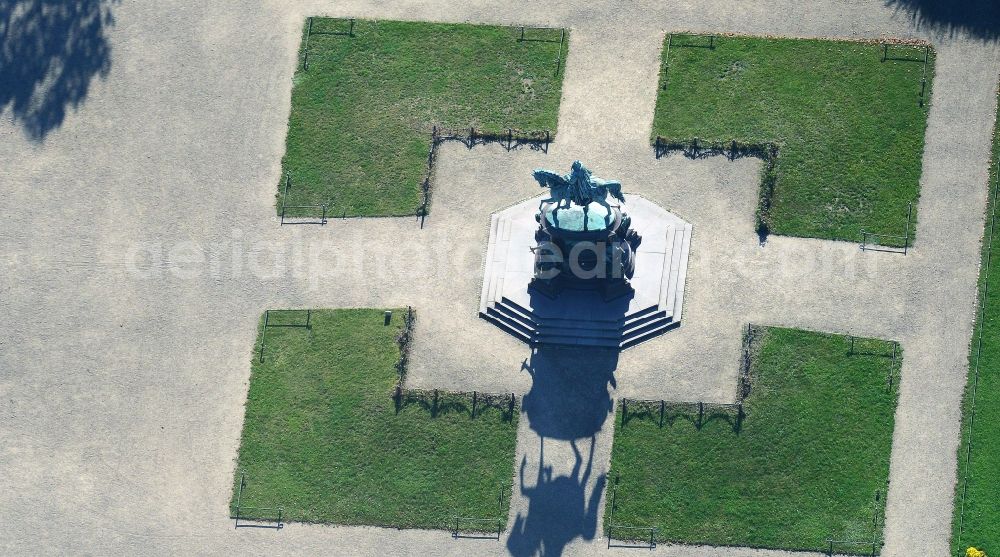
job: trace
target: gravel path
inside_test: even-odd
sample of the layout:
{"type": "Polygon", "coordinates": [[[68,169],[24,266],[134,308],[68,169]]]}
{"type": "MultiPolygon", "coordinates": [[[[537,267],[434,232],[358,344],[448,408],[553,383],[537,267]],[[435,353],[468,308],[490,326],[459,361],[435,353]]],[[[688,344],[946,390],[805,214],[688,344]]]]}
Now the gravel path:
{"type": "MultiPolygon", "coordinates": [[[[587,512],[578,531],[558,516],[559,505],[582,496],[584,511],[607,466],[613,423],[606,418],[612,396],[724,401],[732,396],[740,328],[748,321],[899,339],[905,352],[893,450],[884,555],[947,555],[959,427],[959,407],[971,330],[999,59],[995,46],[912,27],[909,17],[869,2],[762,0],[749,5],[721,0],[646,2],[465,3],[458,5],[425,1],[267,2],[250,7],[188,1],[144,3],[127,0],[115,6],[111,73],[92,84],[86,101],[41,143],[31,143],[13,122],[0,122],[0,156],[5,162],[7,194],[0,199],[0,383],[0,553],[17,553],[282,554],[501,555],[563,544],[574,556],[605,553],[605,541],[589,537],[587,512]],[[408,305],[420,311],[410,380],[415,384],[527,393],[517,460],[525,459],[526,489],[512,505],[511,527],[521,534],[497,541],[452,540],[445,532],[289,525],[281,531],[233,528],[226,516],[256,321],[264,308],[408,305]],[[917,247],[906,257],[861,252],[852,244],[775,237],[759,247],[752,229],[758,162],[653,157],[648,143],[660,41],[665,31],[683,29],[806,36],[933,38],[940,50],[925,156],[917,247]],[[573,27],[558,139],[548,154],[446,144],[437,170],[433,214],[422,232],[411,218],[333,221],[325,227],[277,226],[272,207],[285,131],[300,24],[307,12],[366,17],[566,25],[573,27]],[[586,406],[545,396],[569,388],[556,369],[553,382],[532,380],[532,370],[558,368],[475,317],[488,213],[537,192],[524,178],[533,166],[565,168],[574,157],[695,224],[683,327],[623,354],[579,389],[586,406]],[[537,491],[538,468],[552,465],[552,479],[577,479],[537,491]],[[463,209],[483,217],[479,228],[457,228],[463,209]],[[461,205],[468,187],[483,195],[482,206],[461,205]],[[575,470],[574,443],[592,473],[575,470]]],[[[767,551],[660,546],[655,555],[784,555],[767,551]]]]}

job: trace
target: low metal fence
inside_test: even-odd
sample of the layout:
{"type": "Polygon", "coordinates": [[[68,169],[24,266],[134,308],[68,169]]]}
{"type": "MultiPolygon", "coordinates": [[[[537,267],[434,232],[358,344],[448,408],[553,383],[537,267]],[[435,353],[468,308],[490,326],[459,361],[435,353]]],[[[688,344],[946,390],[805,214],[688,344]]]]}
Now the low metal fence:
{"type": "Polygon", "coordinates": [[[493,409],[502,413],[502,419],[508,422],[512,420],[517,408],[517,397],[513,393],[501,394],[476,391],[450,391],[438,389],[413,389],[398,385],[394,389],[393,395],[397,413],[405,406],[415,404],[422,407],[430,413],[433,419],[443,414],[460,413],[466,413],[471,420],[481,415],[488,409],[493,409]]]}
{"type": "Polygon", "coordinates": [[[259,350],[259,362],[263,364],[266,342],[266,334],[269,327],[274,328],[278,327],[285,328],[304,328],[311,331],[311,309],[298,310],[292,309],[286,309],[284,310],[265,310],[265,317],[261,333],[261,340],[259,350]],[[271,323],[271,314],[281,314],[294,313],[300,314],[305,311],[305,319],[304,323],[271,323]]]}
{"type": "Polygon", "coordinates": [[[284,527],[283,516],[283,507],[263,507],[237,506],[234,518],[236,528],[247,527],[280,529],[284,527]],[[263,522],[274,522],[274,525],[260,524],[263,522]],[[243,523],[239,522],[242,518],[243,523]]]}
{"type": "Polygon", "coordinates": [[[288,205],[287,202],[292,184],[291,173],[286,171],[282,193],[280,215],[280,224],[319,224],[323,225],[327,223],[328,205],[324,204],[310,205],[288,205]],[[291,215],[288,213],[307,209],[311,210],[309,215],[299,216],[291,215]],[[315,217],[318,208],[321,217],[315,217]],[[290,220],[288,219],[308,219],[306,220],[290,220]]]}
{"type": "Polygon", "coordinates": [[[831,556],[835,554],[847,554],[866,555],[873,557],[879,555],[883,542],[881,527],[885,523],[882,514],[884,503],[884,499],[882,490],[875,490],[873,504],[872,532],[870,537],[865,539],[853,538],[846,538],[838,539],[832,536],[827,537],[827,555],[831,556]]]}
{"type": "Polygon", "coordinates": [[[310,48],[310,38],[314,35],[336,35],[354,37],[355,19],[351,18],[346,20],[334,18],[317,18],[312,16],[307,18],[306,27],[306,34],[302,51],[302,71],[309,71],[309,60],[312,55],[310,48]],[[314,29],[314,23],[321,22],[326,22],[331,21],[340,23],[345,22],[348,27],[346,31],[342,30],[332,30],[314,29]]]}
{"type": "Polygon", "coordinates": [[[247,527],[258,528],[266,528],[279,529],[283,528],[284,511],[283,507],[267,507],[247,506],[242,504],[244,490],[247,484],[246,475],[246,471],[240,470],[240,481],[235,509],[232,517],[235,523],[235,528],[247,527]],[[274,524],[262,524],[262,523],[274,522],[274,524]],[[241,519],[245,521],[242,525],[240,522],[241,519]]]}
{"type": "Polygon", "coordinates": [[[427,166],[424,177],[420,185],[422,196],[421,204],[416,210],[420,229],[424,227],[429,208],[431,189],[430,179],[437,159],[437,150],[441,143],[448,141],[456,141],[464,144],[470,149],[477,145],[494,144],[500,144],[510,151],[524,146],[547,153],[552,139],[552,134],[549,130],[533,131],[517,130],[513,128],[507,128],[506,133],[488,130],[478,130],[473,127],[460,130],[450,130],[433,126],[431,134],[431,140],[427,158],[427,166]]]}
{"type": "Polygon", "coordinates": [[[452,517],[452,538],[461,538],[500,539],[506,522],[504,516],[504,494],[512,486],[499,484],[497,503],[498,517],[473,517],[461,516],[456,513],[452,517]]]}
{"type": "Polygon", "coordinates": [[[873,557],[877,556],[879,552],[876,542],[868,540],[843,540],[827,539],[826,555],[830,556],[843,554],[866,555],[873,557]]]}
{"type": "Polygon", "coordinates": [[[557,76],[562,66],[561,63],[566,35],[566,29],[540,26],[519,26],[520,33],[518,38],[518,42],[548,42],[553,43],[557,41],[553,38],[544,38],[540,37],[538,32],[542,31],[559,31],[559,37],[558,42],[559,44],[555,69],[555,74],[557,76]],[[535,36],[526,35],[526,30],[535,31],[535,36]]]}
{"type": "MultiPolygon", "coordinates": [[[[1000,200],[1000,168],[994,160],[992,171],[994,174],[992,178],[993,184],[989,202],[989,214],[988,231],[983,240],[986,246],[986,252],[983,258],[981,274],[981,285],[979,289],[976,328],[974,332],[975,353],[971,391],[968,396],[968,421],[965,435],[966,447],[962,477],[961,500],[959,511],[959,529],[955,540],[956,546],[956,555],[960,557],[966,553],[962,550],[964,531],[966,506],[969,484],[973,476],[971,466],[971,462],[973,455],[974,429],[977,412],[977,399],[983,348],[983,328],[987,318],[987,301],[992,263],[994,235],[996,230],[997,212],[997,205],[1000,200]]],[[[994,141],[997,133],[994,129],[994,141]]]]}
{"type": "Polygon", "coordinates": [[[904,234],[900,235],[887,234],[870,232],[864,229],[861,230],[861,240],[860,249],[863,251],[875,251],[893,253],[907,254],[910,241],[910,234],[913,204],[911,201],[908,205],[907,216],[904,234]],[[900,248],[886,243],[885,240],[894,240],[902,245],[900,248]]]}
{"type": "Polygon", "coordinates": [[[746,157],[755,157],[763,161],[764,165],[761,177],[756,216],[756,226],[761,246],[765,243],[771,228],[771,209],[777,177],[776,165],[779,153],[778,145],[771,143],[746,143],[733,140],[727,141],[704,141],[696,137],[691,140],[682,140],[670,139],[657,136],[654,140],[654,155],[658,159],[670,152],[680,151],[688,158],[697,159],[712,156],[725,156],[731,160],[746,157]]]}
{"type": "Polygon", "coordinates": [[[928,67],[931,49],[930,45],[925,43],[895,42],[884,42],[882,45],[882,62],[891,61],[903,61],[922,62],[921,85],[919,96],[919,106],[923,107],[925,102],[926,89],[927,85],[928,67]],[[917,51],[917,57],[913,58],[906,56],[890,56],[890,48],[895,51],[905,50],[907,53],[917,51]]]}
{"type": "Polygon", "coordinates": [[[637,547],[653,549],[656,547],[656,535],[659,530],[655,527],[647,527],[627,526],[615,524],[609,524],[607,531],[608,542],[607,546],[609,549],[615,547],[637,547]],[[624,533],[627,535],[617,537],[613,534],[616,532],[624,533]],[[629,535],[633,533],[637,535],[629,535]]]}
{"type": "Polygon", "coordinates": [[[720,419],[729,423],[735,431],[740,431],[745,414],[742,401],[737,403],[683,402],[659,400],[649,400],[622,398],[620,400],[622,411],[621,426],[626,426],[631,420],[639,418],[655,419],[661,428],[666,424],[672,423],[678,419],[687,420],[700,429],[709,422],[720,419]]]}
{"type": "Polygon", "coordinates": [[[283,201],[280,219],[280,225],[291,224],[326,224],[328,207],[326,204],[314,205],[285,205],[283,201]],[[289,211],[304,210],[311,210],[309,212],[314,214],[318,208],[320,215],[319,217],[309,216],[304,216],[298,217],[288,214],[289,211]],[[293,218],[298,219],[306,219],[304,220],[288,220],[293,218]]]}
{"type": "Polygon", "coordinates": [[[623,427],[632,419],[639,417],[656,420],[661,428],[667,423],[671,423],[679,418],[691,421],[699,430],[709,421],[720,419],[728,421],[736,432],[740,432],[745,415],[744,404],[752,389],[752,371],[754,347],[759,338],[760,328],[748,323],[743,335],[735,402],[729,403],[653,400],[645,399],[621,398],[620,403],[622,412],[621,423],[623,427]]]}
{"type": "Polygon", "coordinates": [[[608,540],[606,545],[609,549],[613,547],[647,547],[651,549],[656,548],[656,536],[658,529],[654,527],[633,526],[615,523],[615,514],[618,503],[618,498],[617,494],[620,477],[616,476],[611,486],[611,496],[610,503],[606,505],[609,514],[608,523],[605,532],[608,540]],[[615,531],[626,534],[616,538],[615,531]],[[631,533],[643,533],[642,536],[631,535],[631,533]],[[637,545],[638,541],[643,545],[637,545]]]}
{"type": "Polygon", "coordinates": [[[503,531],[504,520],[499,518],[480,518],[453,516],[452,519],[453,526],[452,531],[452,538],[481,538],[500,539],[503,531]],[[491,527],[488,531],[485,525],[495,526],[495,537],[491,527]],[[468,525],[472,528],[463,528],[464,525],[468,525]]]}
{"type": "MultiPolygon", "coordinates": [[[[421,190],[421,203],[415,210],[420,228],[424,227],[429,211],[429,200],[431,192],[430,176],[432,175],[437,146],[444,140],[458,140],[468,145],[470,149],[476,144],[496,143],[505,145],[508,151],[526,144],[547,153],[552,134],[549,130],[530,132],[508,128],[506,132],[477,130],[472,128],[458,132],[448,132],[435,127],[432,133],[426,172],[419,186],[421,190]]],[[[310,46],[310,38],[314,35],[332,35],[355,36],[355,19],[318,18],[308,17],[306,24],[306,30],[302,52],[302,70],[309,71],[310,60],[316,57],[310,46]],[[331,31],[319,29],[320,24],[329,21],[345,22],[348,28],[331,31]]],[[[338,213],[330,206],[325,204],[307,205],[291,205],[287,203],[291,176],[287,173],[280,214],[281,224],[327,224],[329,215],[338,213]],[[296,217],[295,212],[309,213],[308,216],[296,217]]],[[[566,29],[538,26],[517,26],[519,42],[559,42],[555,65],[555,75],[562,69],[562,60],[568,34],[566,29]],[[544,31],[559,32],[558,39],[539,36],[544,31]]],[[[346,208],[342,208],[342,216],[346,218],[346,208]]]]}

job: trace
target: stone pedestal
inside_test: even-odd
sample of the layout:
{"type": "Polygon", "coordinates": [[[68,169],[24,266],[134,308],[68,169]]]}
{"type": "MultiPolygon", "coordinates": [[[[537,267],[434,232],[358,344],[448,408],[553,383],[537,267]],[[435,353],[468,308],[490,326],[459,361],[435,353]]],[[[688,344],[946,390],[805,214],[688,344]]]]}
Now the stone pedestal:
{"type": "Polygon", "coordinates": [[[598,290],[606,302],[633,292],[628,280],[634,275],[636,250],[641,242],[641,237],[631,227],[631,219],[620,205],[592,202],[586,206],[571,204],[567,206],[551,202],[543,203],[535,217],[539,224],[535,234],[536,246],[533,250],[535,276],[528,287],[551,298],[558,296],[564,289],[598,290]]]}
{"type": "Polygon", "coordinates": [[[643,237],[635,254],[635,269],[629,282],[632,292],[605,300],[606,293],[598,290],[564,288],[557,292],[544,294],[529,286],[534,276],[536,233],[538,226],[535,217],[542,196],[528,200],[492,215],[480,306],[480,316],[531,345],[561,345],[624,348],[651,338],[679,325],[683,303],[684,285],[692,229],[690,224],[638,195],[631,194],[622,206],[632,218],[632,227],[643,237]]]}

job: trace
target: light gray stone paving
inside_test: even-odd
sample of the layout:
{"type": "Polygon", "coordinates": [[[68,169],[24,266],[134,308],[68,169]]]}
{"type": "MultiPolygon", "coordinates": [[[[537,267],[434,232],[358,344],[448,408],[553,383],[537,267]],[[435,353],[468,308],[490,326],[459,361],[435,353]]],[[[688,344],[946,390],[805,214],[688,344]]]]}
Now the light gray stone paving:
{"type": "MultiPolygon", "coordinates": [[[[996,45],[936,28],[915,29],[909,14],[876,3],[847,0],[596,2],[346,2],[269,0],[255,4],[180,1],[114,4],[110,71],[42,142],[29,141],[16,121],[0,121],[0,159],[5,160],[5,194],[0,200],[0,515],[0,554],[145,554],[526,555],[539,548],[576,555],[606,554],[599,527],[604,505],[589,515],[610,455],[612,396],[727,402],[733,397],[740,329],[747,321],[899,339],[905,351],[894,440],[884,556],[947,555],[959,428],[959,408],[973,314],[998,64],[996,45]],[[257,318],[266,307],[407,306],[419,310],[410,380],[413,385],[526,394],[516,461],[525,461],[525,488],[512,503],[509,537],[496,541],[452,540],[448,533],[290,524],[280,531],[235,528],[226,517],[257,318]],[[761,248],[752,230],[759,162],[654,157],[648,144],[661,40],[668,29],[804,36],[932,38],[939,51],[927,137],[916,246],[909,256],[861,253],[854,244],[774,237],[761,248]],[[333,220],[326,227],[278,226],[273,210],[301,22],[306,14],[570,26],[572,30],[557,140],[548,153],[446,144],[434,177],[433,214],[421,232],[413,219],[333,220]],[[694,224],[682,328],[629,350],[577,381],[566,368],[577,360],[536,353],[476,317],[490,213],[539,193],[529,174],[534,167],[564,168],[576,158],[694,224]],[[491,183],[503,186],[476,191],[483,205],[471,206],[462,189],[491,183]],[[552,481],[537,489],[539,467],[552,466],[552,481]],[[477,227],[456,226],[469,214],[482,216],[477,227]]],[[[748,549],[660,546],[654,555],[773,556],[789,553],[748,549]]]]}

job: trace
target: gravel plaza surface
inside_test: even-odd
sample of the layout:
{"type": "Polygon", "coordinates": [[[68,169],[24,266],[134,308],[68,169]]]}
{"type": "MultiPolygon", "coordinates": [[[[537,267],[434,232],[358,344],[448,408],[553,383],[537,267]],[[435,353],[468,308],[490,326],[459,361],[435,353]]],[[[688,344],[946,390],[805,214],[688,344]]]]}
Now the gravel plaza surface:
{"type": "MultiPolygon", "coordinates": [[[[907,9],[860,1],[652,2],[450,3],[414,0],[391,4],[381,2],[143,3],[127,0],[106,5],[113,15],[96,44],[78,43],[95,62],[85,94],[63,91],[65,118],[33,112],[37,103],[2,113],[0,151],[6,169],[0,244],[0,552],[6,554],[230,554],[457,555],[605,554],[600,528],[616,397],[730,402],[735,392],[741,329],[748,322],[898,340],[904,353],[893,440],[883,556],[948,555],[962,395],[968,365],[1000,56],[991,35],[914,17],[907,9]],[[258,317],[267,307],[406,307],[419,312],[408,379],[412,386],[523,394],[508,533],[497,540],[452,539],[448,532],[289,524],[281,529],[234,528],[228,509],[258,317]],[[809,37],[927,39],[938,55],[923,161],[917,242],[907,255],[861,251],[855,243],[772,237],[761,247],[753,228],[761,164],[755,159],[655,157],[649,143],[662,41],[667,32],[681,30],[809,37]],[[306,15],[571,27],[556,142],[543,151],[444,143],[434,170],[431,214],[422,230],[414,218],[332,219],[324,226],[280,225],[273,211],[301,28],[306,15]],[[574,158],[694,224],[682,327],[613,357],[533,351],[476,316],[490,213],[539,193],[529,174],[533,167],[565,169],[574,158]],[[584,382],[570,372],[585,363],[591,371],[584,382]]],[[[662,545],[653,555],[786,556],[769,550],[662,545]]]]}

